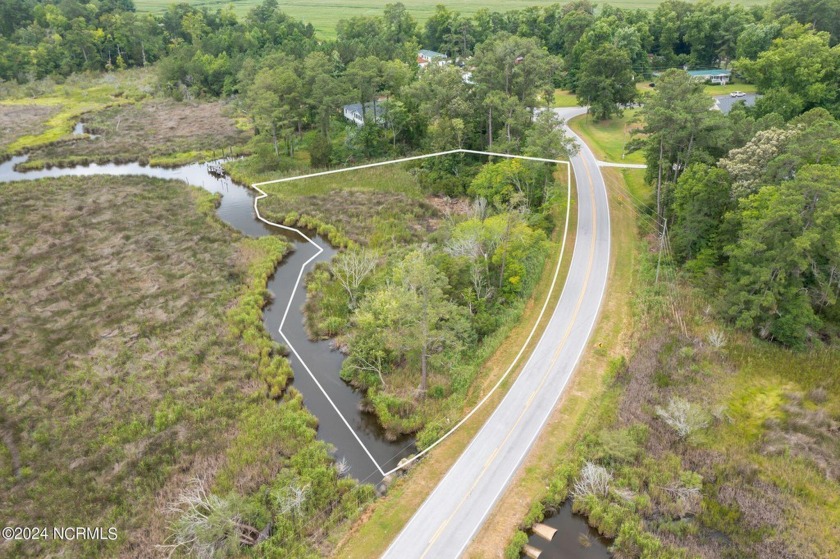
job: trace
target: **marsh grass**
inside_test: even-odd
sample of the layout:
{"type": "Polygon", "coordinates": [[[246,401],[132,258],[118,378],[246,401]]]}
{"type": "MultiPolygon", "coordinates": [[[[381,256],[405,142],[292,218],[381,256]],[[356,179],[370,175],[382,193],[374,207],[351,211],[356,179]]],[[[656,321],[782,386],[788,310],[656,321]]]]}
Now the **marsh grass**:
{"type": "Polygon", "coordinates": [[[261,209],[268,219],[292,226],[296,225],[325,232],[333,245],[344,246],[350,241],[376,248],[396,246],[418,241],[434,230],[442,217],[439,211],[427,201],[414,174],[402,164],[379,167],[262,186],[269,196],[261,201],[261,209]],[[327,226],[335,228],[334,234],[327,226]]]}
{"type": "Polygon", "coordinates": [[[43,147],[62,140],[71,139],[73,127],[85,114],[92,113],[111,107],[132,104],[152,94],[151,80],[153,75],[149,70],[138,69],[106,74],[76,74],[59,84],[47,79],[24,85],[7,85],[0,90],[0,113],[28,112],[27,120],[31,120],[33,115],[41,114],[36,127],[15,131],[3,148],[1,155],[6,156],[43,147]]]}
{"type": "Polygon", "coordinates": [[[118,106],[90,112],[79,117],[84,121],[86,131],[93,135],[65,137],[60,141],[31,152],[29,166],[102,163],[116,161],[136,161],[164,166],[171,166],[241,154],[251,134],[250,130],[243,130],[231,113],[231,109],[222,101],[195,103],[152,98],[127,106],[118,106]]]}
{"type": "MultiPolygon", "coordinates": [[[[190,477],[204,478],[218,491],[239,491],[245,495],[285,472],[305,472],[298,451],[327,464],[325,444],[315,441],[315,420],[292,393],[281,404],[267,399],[263,369],[272,365],[270,340],[264,330],[250,331],[260,322],[266,279],[287,247],[273,237],[245,240],[215,217],[216,196],[177,182],[135,177],[69,177],[0,186],[0,332],[0,430],[6,443],[0,444],[0,484],[5,522],[23,526],[116,526],[118,541],[16,543],[0,548],[0,555],[19,557],[61,553],[69,557],[139,556],[166,540],[169,518],[161,513],[190,477]]],[[[355,508],[330,516],[331,523],[340,523],[355,508]]],[[[344,484],[333,500],[354,491],[353,484],[344,484]]]]}

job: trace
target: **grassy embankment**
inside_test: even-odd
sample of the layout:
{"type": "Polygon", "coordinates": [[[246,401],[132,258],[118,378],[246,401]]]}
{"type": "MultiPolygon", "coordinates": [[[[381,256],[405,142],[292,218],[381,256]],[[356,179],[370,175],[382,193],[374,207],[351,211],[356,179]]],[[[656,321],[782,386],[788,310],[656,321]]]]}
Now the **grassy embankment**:
{"type": "MultiPolygon", "coordinates": [[[[338,3],[328,0],[291,0],[282,4],[283,11],[294,17],[314,26],[321,38],[335,38],[335,25],[339,20],[357,16],[381,15],[383,5],[369,0],[344,0],[338,3]]],[[[465,15],[472,15],[482,8],[500,12],[523,8],[527,6],[545,6],[557,3],[553,0],[530,0],[526,3],[513,0],[491,0],[487,2],[477,3],[466,0],[453,0],[443,3],[449,9],[465,15]]],[[[200,7],[205,7],[212,11],[232,5],[235,13],[243,15],[262,2],[259,0],[243,0],[232,4],[225,0],[187,0],[187,3],[200,7]]],[[[404,0],[403,3],[414,17],[422,24],[432,15],[439,0],[404,0]]],[[[169,0],[136,0],[137,11],[161,13],[173,2],[169,0]]],[[[611,0],[609,4],[617,7],[654,9],[662,0],[611,0]]],[[[766,0],[735,0],[736,3],[748,6],[766,4],[766,0]]]]}
{"type": "MultiPolygon", "coordinates": [[[[384,498],[380,499],[365,513],[363,518],[332,555],[336,557],[361,559],[380,555],[426,497],[455,461],[501,400],[524,362],[523,358],[500,388],[471,419],[424,458],[405,476],[398,478],[384,498]]],[[[559,256],[563,228],[561,222],[552,238],[552,248],[539,279],[531,295],[520,309],[515,309],[515,317],[485,342],[477,357],[478,373],[466,397],[459,406],[457,416],[464,416],[487,393],[511,364],[527,338],[537,319],[550,289],[559,256]]],[[[576,212],[573,198],[566,250],[555,287],[548,305],[548,310],[537,326],[537,330],[523,355],[528,355],[537,342],[550,317],[550,311],[559,298],[572,253],[576,219],[576,212]]],[[[558,212],[564,212],[566,208],[558,208],[558,212]]]]}
{"type": "MultiPolygon", "coordinates": [[[[42,556],[59,552],[69,557],[142,556],[165,540],[172,517],[165,510],[192,477],[203,478],[206,488],[222,496],[235,494],[247,500],[257,495],[245,520],[264,525],[260,487],[285,487],[289,480],[317,479],[320,492],[315,507],[341,499],[341,506],[310,529],[299,521],[295,546],[317,531],[354,513],[352,486],[329,480],[330,463],[324,444],[315,440],[315,420],[295,397],[279,404],[266,397],[267,383],[285,383],[283,362],[262,325],[260,309],[267,299],[265,282],[288,246],[277,238],[244,239],[215,218],[215,196],[181,184],[137,177],[80,177],[0,185],[0,308],[4,321],[0,329],[0,478],[5,523],[20,526],[116,526],[117,541],[40,542],[3,542],[0,557],[42,556]]],[[[276,535],[288,538],[278,527],[276,535]]]]}
{"type": "MultiPolygon", "coordinates": [[[[521,476],[533,482],[521,485],[509,505],[529,510],[520,526],[528,527],[565,499],[585,460],[605,466],[613,475],[612,489],[607,497],[591,498],[574,503],[603,534],[616,538],[621,551],[665,557],[775,556],[828,557],[840,553],[840,539],[833,528],[840,520],[840,450],[836,437],[840,407],[840,380],[837,376],[838,348],[818,347],[799,354],[731,330],[715,319],[703,294],[684,284],[667,261],[659,287],[653,284],[657,257],[646,240],[636,240],[636,280],[625,294],[633,334],[607,340],[603,352],[615,356],[602,386],[602,396],[589,402],[572,438],[559,441],[559,452],[546,460],[557,467],[553,475],[546,476],[547,466],[536,463],[521,476]],[[657,416],[657,407],[665,407],[674,397],[691,401],[710,425],[682,439],[657,416]]],[[[624,290],[624,282],[613,282],[610,301],[624,290]]],[[[488,545],[474,548],[476,557],[490,556],[488,545]]],[[[498,521],[496,529],[511,535],[510,522],[498,521]]],[[[526,536],[518,534],[510,551],[512,557],[526,536]]],[[[639,219],[641,234],[649,230],[649,218],[639,219]]],[[[647,201],[632,184],[627,185],[642,204],[647,201]]]]}
{"type": "Polygon", "coordinates": [[[176,102],[170,99],[155,97],[154,76],[151,71],[137,69],[95,76],[84,75],[72,76],[61,86],[47,81],[7,88],[0,103],[0,128],[4,133],[0,145],[0,156],[6,157],[27,151],[31,158],[22,168],[33,169],[45,166],[68,166],[80,164],[137,161],[151,165],[173,166],[220,157],[224,154],[241,154],[252,134],[249,121],[233,114],[233,109],[220,101],[206,103],[176,102]],[[84,122],[87,134],[73,135],[73,127],[80,121],[84,122]]]}

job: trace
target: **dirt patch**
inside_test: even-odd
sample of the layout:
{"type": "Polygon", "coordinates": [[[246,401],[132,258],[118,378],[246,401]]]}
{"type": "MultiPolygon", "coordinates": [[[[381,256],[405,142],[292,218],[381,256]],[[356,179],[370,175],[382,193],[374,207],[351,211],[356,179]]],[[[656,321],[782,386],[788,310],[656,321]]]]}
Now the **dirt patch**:
{"type": "Polygon", "coordinates": [[[80,137],[43,148],[32,154],[33,159],[59,162],[63,159],[86,158],[99,161],[110,159],[140,160],[145,161],[153,157],[186,152],[223,149],[244,144],[252,134],[238,128],[230,107],[221,101],[206,103],[191,103],[154,99],[135,105],[111,108],[95,113],[83,116],[87,131],[97,138],[80,137]]]}
{"type": "Polygon", "coordinates": [[[0,104],[0,151],[22,136],[41,133],[46,129],[45,124],[48,119],[59,111],[61,107],[57,105],[50,106],[46,105],[14,105],[0,104]]]}

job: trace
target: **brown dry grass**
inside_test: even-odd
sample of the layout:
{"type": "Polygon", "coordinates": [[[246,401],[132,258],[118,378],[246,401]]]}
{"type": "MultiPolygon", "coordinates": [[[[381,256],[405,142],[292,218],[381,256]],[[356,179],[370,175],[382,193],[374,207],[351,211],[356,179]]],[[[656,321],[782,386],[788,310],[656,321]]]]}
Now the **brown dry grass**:
{"type": "Polygon", "coordinates": [[[18,105],[0,104],[0,152],[7,146],[20,137],[27,135],[38,134],[46,129],[45,122],[60,110],[60,106],[38,105],[18,105]]]}
{"type": "MultiPolygon", "coordinates": [[[[82,177],[0,185],[0,371],[0,430],[9,434],[19,455],[20,471],[16,477],[8,446],[0,443],[0,491],[4,523],[22,526],[116,526],[120,534],[117,543],[77,542],[61,548],[66,556],[148,556],[163,539],[165,525],[157,509],[176,484],[171,476],[204,475],[212,472],[242,409],[266,403],[248,378],[256,363],[227,332],[225,309],[242,289],[244,266],[237,242],[238,236],[214,217],[212,195],[182,184],[137,177],[82,177]]],[[[60,543],[3,542],[0,557],[41,556],[56,550],[60,543]]]]}
{"type": "Polygon", "coordinates": [[[60,164],[62,160],[74,162],[84,161],[131,160],[147,161],[158,156],[215,150],[221,154],[221,150],[243,144],[251,137],[251,132],[239,129],[231,107],[220,101],[202,103],[178,102],[168,99],[152,99],[133,105],[116,107],[83,116],[88,131],[99,138],[76,138],[45,147],[32,154],[33,160],[44,161],[50,164],[60,164]]]}

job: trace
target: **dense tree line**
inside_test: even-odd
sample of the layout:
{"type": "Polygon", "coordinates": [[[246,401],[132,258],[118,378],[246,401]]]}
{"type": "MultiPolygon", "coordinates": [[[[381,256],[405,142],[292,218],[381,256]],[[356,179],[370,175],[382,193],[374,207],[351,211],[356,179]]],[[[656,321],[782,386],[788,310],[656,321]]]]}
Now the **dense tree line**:
{"type": "MultiPolygon", "coordinates": [[[[658,221],[662,235],[668,235],[675,258],[718,304],[720,312],[738,325],[763,337],[799,347],[821,333],[830,336],[838,317],[837,297],[840,293],[840,125],[828,110],[818,106],[788,120],[765,102],[750,111],[740,106],[727,117],[709,109],[712,101],[684,71],[671,69],[659,79],[656,92],[641,109],[645,124],[643,145],[648,159],[648,178],[655,184],[658,221]]],[[[795,39],[780,39],[772,49],[758,57],[771,56],[787,41],[814,41],[828,50],[822,34],[794,29],[795,39]]],[[[785,113],[787,106],[780,104],[777,109],[785,113]]],[[[806,84],[797,84],[801,88],[813,90],[806,84]]]]}

